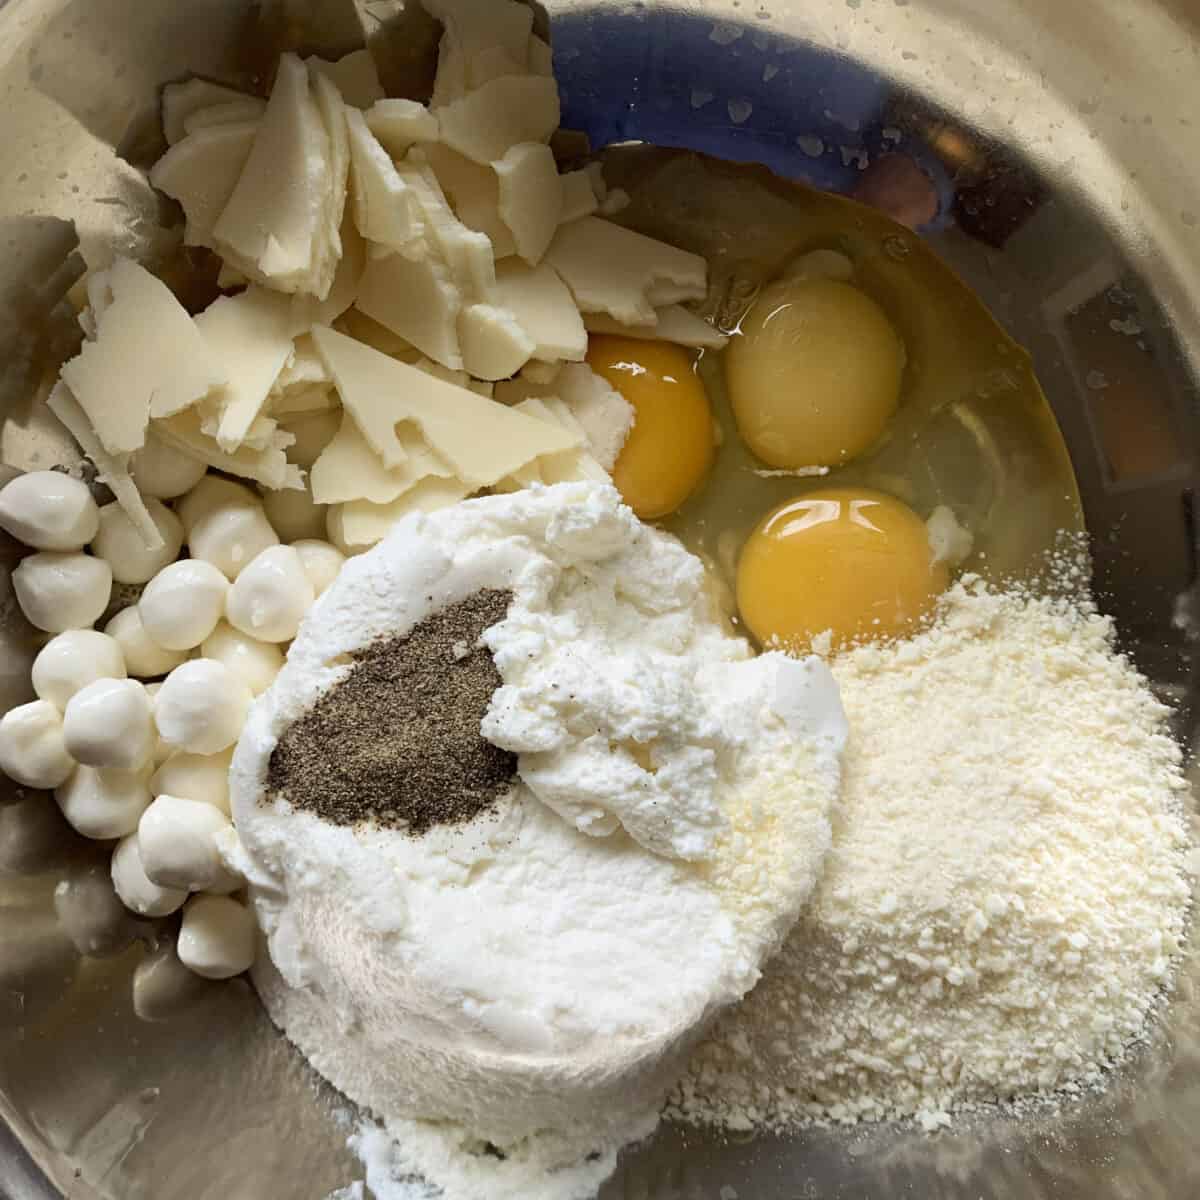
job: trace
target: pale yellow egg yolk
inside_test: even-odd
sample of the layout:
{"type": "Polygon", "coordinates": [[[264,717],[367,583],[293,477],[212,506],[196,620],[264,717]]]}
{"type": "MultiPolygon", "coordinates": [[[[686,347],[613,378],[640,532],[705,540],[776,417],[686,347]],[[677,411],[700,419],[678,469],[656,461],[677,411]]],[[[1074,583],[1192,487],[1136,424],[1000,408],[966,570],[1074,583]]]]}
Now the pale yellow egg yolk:
{"type": "Polygon", "coordinates": [[[740,435],[754,454],[772,467],[839,466],[861,454],[879,437],[898,404],[905,357],[903,344],[881,307],[861,289],[836,279],[802,277],[783,280],[767,287],[755,302],[726,351],[724,370],[740,435]]]}
{"type": "Polygon", "coordinates": [[[706,393],[695,373],[690,355],[683,348],[663,342],[608,336],[593,336],[589,341],[588,364],[632,405],[636,421],[614,465],[613,480],[623,497],[640,518],[651,520],[673,513],[701,483],[714,459],[714,425],[706,393]]]}
{"type": "Polygon", "coordinates": [[[906,634],[931,608],[950,580],[945,566],[934,562],[925,524],[906,504],[883,493],[861,488],[829,488],[807,493],[774,509],[761,521],[744,546],[737,570],[737,602],[742,621],[759,643],[805,653],[816,636],[830,630],[833,649],[863,640],[880,640],[906,634]]]}

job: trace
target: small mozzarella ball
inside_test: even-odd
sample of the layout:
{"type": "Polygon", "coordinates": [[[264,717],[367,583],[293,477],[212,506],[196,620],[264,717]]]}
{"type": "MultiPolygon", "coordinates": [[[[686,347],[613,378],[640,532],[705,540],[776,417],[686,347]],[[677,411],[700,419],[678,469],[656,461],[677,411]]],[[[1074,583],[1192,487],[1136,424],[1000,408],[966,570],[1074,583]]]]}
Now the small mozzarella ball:
{"type": "Polygon", "coordinates": [[[279,540],[261,505],[257,501],[252,504],[222,504],[205,513],[196,520],[188,536],[189,551],[193,559],[212,563],[231,581],[262,551],[278,544],[279,540]]]}
{"type": "Polygon", "coordinates": [[[78,867],[56,885],[54,896],[55,912],[61,927],[80,954],[96,958],[106,958],[120,953],[132,944],[144,927],[122,904],[114,889],[108,864],[89,862],[78,867]]]}
{"type": "Polygon", "coordinates": [[[284,657],[277,645],[250,637],[222,621],[201,646],[202,656],[222,662],[258,696],[269,687],[283,665],[284,657]]]}
{"type": "Polygon", "coordinates": [[[130,456],[129,471],[143,497],[164,500],[181,496],[194,488],[207,473],[206,465],[166,444],[152,434],[148,434],[145,445],[130,456]]]}
{"type": "Polygon", "coordinates": [[[194,488],[177,503],[176,510],[188,536],[199,518],[218,506],[228,504],[256,505],[259,501],[256,493],[249,487],[216,475],[205,475],[194,488]]]}
{"type": "Polygon", "coordinates": [[[182,906],[188,895],[186,890],[160,887],[147,877],[141,863],[138,846],[137,833],[126,836],[119,842],[112,856],[111,877],[117,894],[130,911],[146,917],[162,917],[176,911],[182,906]]]}
{"type": "Polygon", "coordinates": [[[218,808],[204,802],[164,794],[157,797],[143,813],[138,826],[139,857],[148,878],[161,886],[197,891],[227,884],[229,880],[217,847],[216,834],[229,825],[229,819],[218,808]]]}
{"type": "Polygon", "coordinates": [[[158,1022],[171,1020],[193,1007],[218,985],[195,974],[180,962],[175,945],[169,941],[162,942],[140,962],[133,973],[132,996],[134,1012],[141,1021],[158,1022]]]}
{"type": "Polygon", "coordinates": [[[196,754],[214,754],[232,745],[240,735],[246,715],[253,698],[249,688],[223,663],[210,659],[200,658],[184,663],[167,677],[157,698],[155,714],[160,735],[170,744],[196,754]]]}
{"type": "Polygon", "coordinates": [[[265,514],[281,541],[291,543],[301,539],[322,538],[326,527],[326,505],[316,504],[307,488],[302,489],[291,488],[267,491],[262,498],[265,514]]]}
{"type": "Polygon", "coordinates": [[[61,712],[74,694],[89,684],[103,678],[126,678],[126,663],[121,647],[115,638],[99,631],[82,629],[64,632],[51,639],[42,649],[34,660],[31,672],[32,685],[37,696],[56,705],[61,712]]]}
{"type": "Polygon", "coordinates": [[[184,912],[178,943],[178,954],[181,961],[196,974],[209,979],[227,979],[248,970],[254,962],[256,947],[256,930],[253,915],[247,906],[227,897],[219,896],[197,896],[190,902],[184,912]]]}
{"type": "Polygon", "coordinates": [[[158,769],[150,781],[150,791],[155,796],[167,794],[210,804],[228,816],[230,812],[229,772],[233,749],[229,748],[216,754],[203,755],[180,751],[172,754],[158,769]]]}
{"type": "Polygon", "coordinates": [[[167,649],[180,651],[193,649],[209,636],[224,613],[229,584],[225,576],[210,563],[187,559],[169,564],[148,582],[138,603],[138,609],[145,632],[155,642],[167,649]]]}
{"type": "Polygon", "coordinates": [[[54,789],[65,782],[77,765],[66,748],[62,715],[53,703],[39,699],[9,710],[0,720],[0,768],[15,782],[24,786],[43,789],[54,789]]]}
{"type": "Polygon", "coordinates": [[[102,679],[88,685],[75,694],[68,703],[63,718],[63,733],[68,753],[80,763],[92,767],[136,770],[150,763],[155,745],[155,733],[149,698],[142,684],[130,679],[102,679]]]}
{"type": "Polygon", "coordinates": [[[140,818],[152,801],[146,770],[100,769],[81,765],[68,780],[55,791],[55,798],[63,815],[71,826],[84,837],[102,840],[122,837],[136,830],[140,818]]]}
{"type": "Polygon", "coordinates": [[[26,556],[12,573],[12,581],[19,605],[26,618],[37,628],[53,633],[91,627],[108,606],[112,588],[112,575],[108,564],[101,559],[77,552],[68,553],[45,551],[26,556]]]}
{"type": "Polygon", "coordinates": [[[147,549],[141,534],[118,504],[114,503],[104,506],[100,511],[100,528],[92,543],[92,552],[108,563],[115,581],[128,584],[144,584],[164,567],[178,557],[183,541],[183,528],[179,518],[159,500],[149,498],[145,504],[163,541],[163,546],[156,550],[147,549]]]}
{"type": "Polygon", "coordinates": [[[38,550],[55,551],[77,551],[95,537],[98,521],[98,508],[87,486],[79,480],[57,471],[34,471],[19,476],[0,489],[0,527],[23,543],[38,550]]]}
{"type": "Polygon", "coordinates": [[[314,588],[305,571],[300,555],[291,546],[277,546],[261,552],[231,586],[227,607],[227,619],[232,626],[248,636],[269,642],[283,642],[294,638],[304,615],[315,600],[314,588]]]}
{"type": "Polygon", "coordinates": [[[294,543],[292,547],[299,555],[304,569],[316,596],[320,596],[334,580],[346,560],[346,556],[335,546],[327,541],[319,539],[303,539],[294,543]]]}
{"type": "Polygon", "coordinates": [[[114,615],[105,626],[105,633],[116,641],[121,650],[128,673],[141,678],[151,678],[165,675],[187,659],[187,650],[169,650],[155,642],[146,632],[138,605],[133,605],[114,615]]]}

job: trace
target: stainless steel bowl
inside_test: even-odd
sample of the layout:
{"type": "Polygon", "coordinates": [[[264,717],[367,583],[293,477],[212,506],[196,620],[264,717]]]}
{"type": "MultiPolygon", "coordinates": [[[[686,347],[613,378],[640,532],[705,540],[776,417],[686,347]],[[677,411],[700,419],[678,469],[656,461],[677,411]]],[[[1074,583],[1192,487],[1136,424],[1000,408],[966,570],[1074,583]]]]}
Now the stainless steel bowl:
{"type": "MultiPolygon", "coordinates": [[[[1116,617],[1125,648],[1177,707],[1179,737],[1192,743],[1198,417],[1195,384],[1200,364],[1200,5],[1194,0],[703,0],[665,4],[557,0],[547,5],[568,119],[602,141],[648,138],[757,161],[828,187],[852,187],[873,138],[904,139],[945,181],[933,243],[1032,353],[1072,454],[1093,540],[1101,602],[1116,617]]],[[[220,1200],[319,1197],[361,1175],[344,1147],[346,1112],[269,1026],[244,983],[198,990],[186,1015],[162,1024],[139,1020],[130,1007],[130,975],[141,964],[170,992],[169,969],[142,940],[114,957],[79,959],[52,917],[55,884],[90,861],[43,796],[10,794],[0,813],[0,1104],[5,1119],[0,1174],[5,1195],[220,1200]]],[[[62,300],[86,262],[120,251],[160,261],[168,248],[144,170],[157,151],[157,90],[192,72],[231,82],[252,81],[283,44],[340,52],[368,39],[391,83],[411,79],[435,32],[412,0],[0,0],[0,460],[19,469],[71,460],[77,453],[40,404],[46,374],[70,347],[74,323],[62,300]]],[[[1200,1194],[1200,956],[1194,946],[1176,994],[1150,1042],[1103,1092],[1041,1119],[980,1118],[933,1138],[891,1129],[730,1142],[670,1128],[626,1157],[604,1195],[657,1200],[833,1200],[838,1197],[1071,1197],[1179,1200],[1200,1194]]],[[[0,706],[27,698],[30,644],[14,614],[6,569],[0,576],[0,706]]]]}

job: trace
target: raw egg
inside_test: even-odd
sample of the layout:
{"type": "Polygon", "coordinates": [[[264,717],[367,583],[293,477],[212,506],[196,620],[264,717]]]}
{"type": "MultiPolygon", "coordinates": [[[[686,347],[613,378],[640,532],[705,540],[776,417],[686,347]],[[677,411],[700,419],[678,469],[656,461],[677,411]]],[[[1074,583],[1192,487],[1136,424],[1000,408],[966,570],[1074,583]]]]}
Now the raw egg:
{"type": "Polygon", "coordinates": [[[862,488],[831,488],[809,492],[774,509],[758,525],[744,546],[737,570],[737,603],[743,623],[761,644],[806,652],[813,638],[827,630],[831,632],[833,649],[861,640],[881,640],[904,634],[929,611],[950,580],[945,565],[935,562],[925,523],[906,504],[884,493],[862,488]]]}
{"type": "Polygon", "coordinates": [[[626,502],[642,519],[654,519],[673,513],[701,483],[714,459],[714,426],[707,395],[695,373],[690,355],[678,346],[662,342],[595,335],[590,339],[587,363],[629,402],[635,412],[635,422],[613,468],[613,480],[626,502]]]}
{"type": "Polygon", "coordinates": [[[740,435],[756,456],[775,468],[840,465],[862,453],[879,437],[898,405],[905,360],[904,345],[880,305],[854,284],[835,279],[803,277],[784,279],[767,287],[753,305],[726,351],[725,368],[730,397],[740,435]]]}

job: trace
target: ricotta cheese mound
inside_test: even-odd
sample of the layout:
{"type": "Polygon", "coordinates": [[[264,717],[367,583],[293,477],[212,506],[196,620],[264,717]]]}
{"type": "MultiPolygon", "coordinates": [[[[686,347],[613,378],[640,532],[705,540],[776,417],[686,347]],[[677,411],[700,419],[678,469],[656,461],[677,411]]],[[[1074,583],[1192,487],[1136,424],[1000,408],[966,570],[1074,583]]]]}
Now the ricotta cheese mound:
{"type": "Polygon", "coordinates": [[[377,548],[349,562],[310,612],[273,687],[256,702],[234,757],[230,783],[244,869],[269,948],[255,969],[255,982],[272,1018],[333,1085],[386,1121],[448,1121],[518,1160],[538,1138],[562,1165],[644,1132],[708,1019],[752,988],[814,887],[828,847],[846,728],[835,683],[822,662],[753,652],[720,622],[700,563],[669,536],[641,524],[608,484],[571,483],[479,499],[404,519],[377,548]],[[508,615],[484,634],[502,680],[482,725],[485,737],[518,754],[518,781],[492,808],[464,824],[437,826],[416,837],[405,829],[330,824],[266,788],[269,757],[282,734],[349,670],[352,652],[381,636],[402,636],[424,618],[485,588],[511,591],[508,615]]]}

